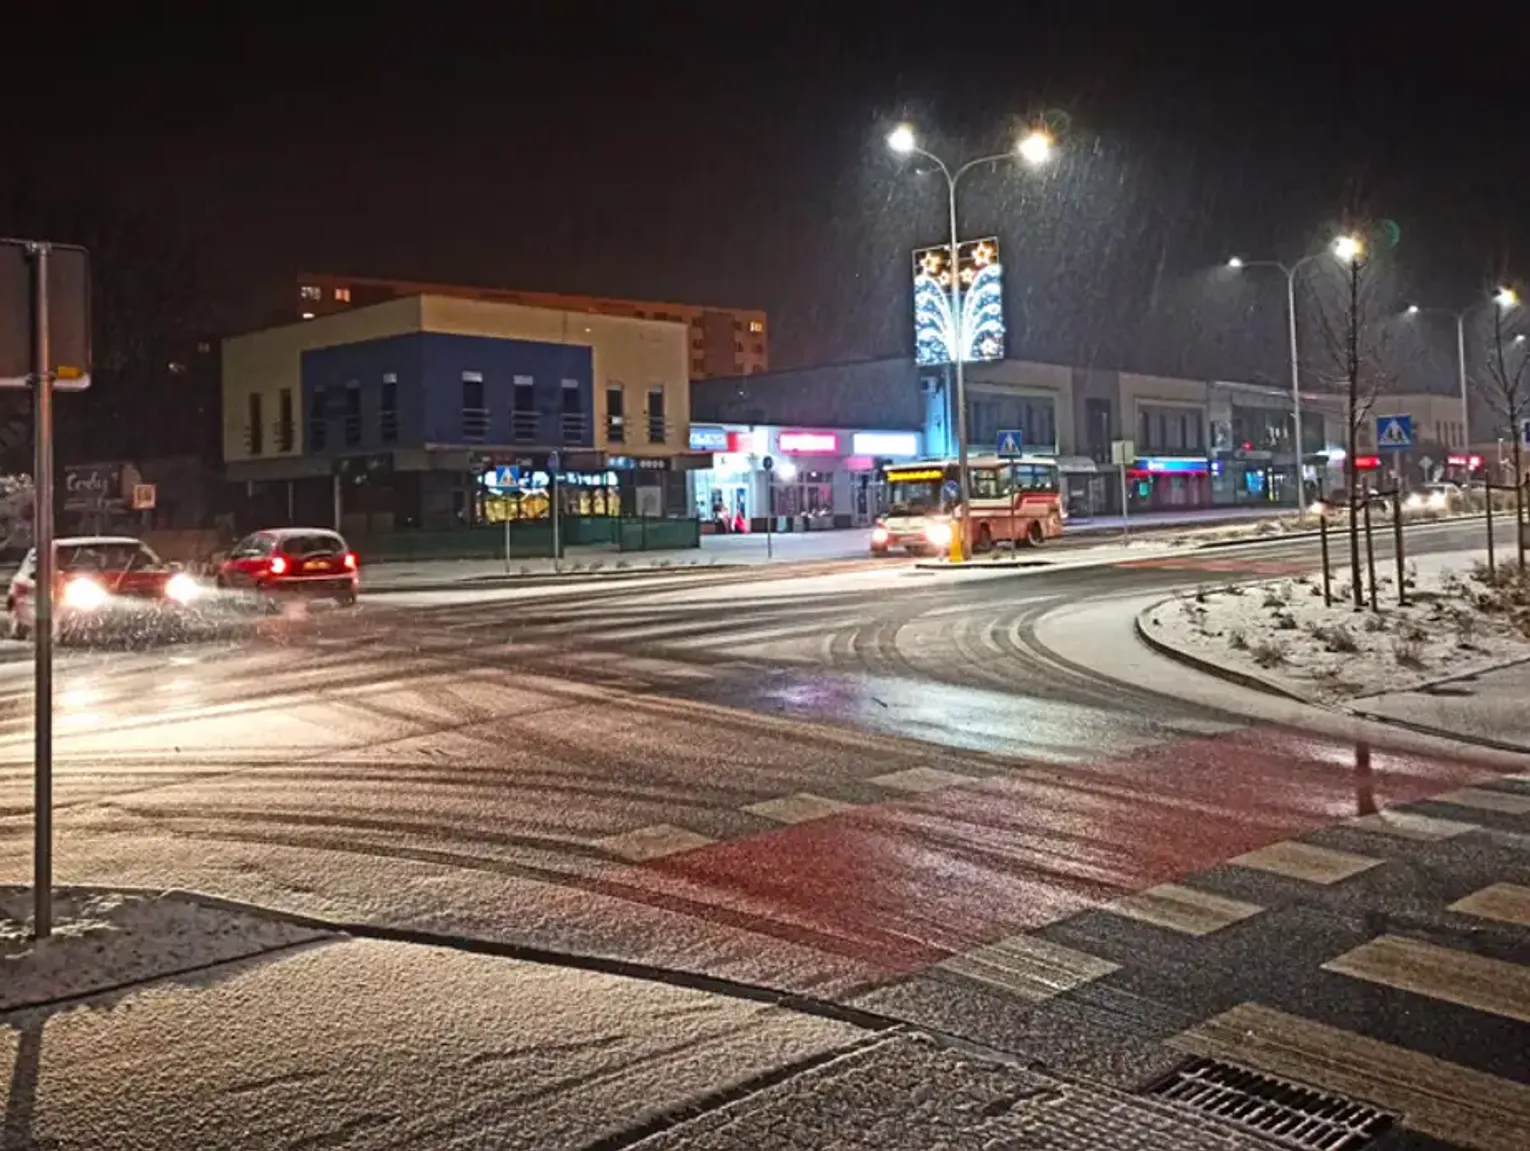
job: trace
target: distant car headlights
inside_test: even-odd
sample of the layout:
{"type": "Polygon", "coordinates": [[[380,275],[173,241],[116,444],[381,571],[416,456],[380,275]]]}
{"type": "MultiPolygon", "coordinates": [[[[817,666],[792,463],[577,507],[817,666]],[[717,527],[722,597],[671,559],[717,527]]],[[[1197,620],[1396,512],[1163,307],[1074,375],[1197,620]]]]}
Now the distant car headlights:
{"type": "Polygon", "coordinates": [[[70,579],[65,585],[63,595],[63,604],[72,610],[88,612],[96,610],[106,603],[108,596],[106,589],[93,578],[81,576],[70,579]]]}
{"type": "Polygon", "coordinates": [[[190,576],[182,572],[171,576],[165,586],[165,593],[168,598],[175,602],[183,605],[188,604],[200,598],[202,590],[201,586],[190,576]]]}
{"type": "Polygon", "coordinates": [[[887,544],[889,540],[889,533],[886,527],[878,526],[872,531],[871,540],[872,544],[879,547],[887,544]]]}
{"type": "Polygon", "coordinates": [[[1447,508],[1449,500],[1445,492],[1435,492],[1429,498],[1429,508],[1436,510],[1443,510],[1447,508]]]}
{"type": "Polygon", "coordinates": [[[1412,493],[1407,498],[1405,504],[1407,508],[1415,510],[1425,507],[1425,499],[1420,493],[1412,493]]]}
{"type": "Polygon", "coordinates": [[[948,523],[935,523],[927,526],[924,533],[928,542],[938,548],[948,547],[952,538],[952,526],[948,523]]]}

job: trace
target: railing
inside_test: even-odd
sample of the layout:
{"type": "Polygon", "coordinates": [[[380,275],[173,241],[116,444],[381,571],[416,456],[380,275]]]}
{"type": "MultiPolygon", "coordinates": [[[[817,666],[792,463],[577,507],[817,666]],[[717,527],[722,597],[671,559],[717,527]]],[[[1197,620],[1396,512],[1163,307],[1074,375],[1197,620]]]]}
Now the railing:
{"type": "Polygon", "coordinates": [[[608,416],[606,426],[606,438],[608,442],[619,444],[625,443],[626,435],[625,419],[621,416],[608,416]]]}
{"type": "Polygon", "coordinates": [[[321,451],[326,448],[328,427],[327,421],[322,419],[310,419],[308,425],[308,447],[312,450],[321,451]]]}
{"type": "Polygon", "coordinates": [[[567,444],[583,442],[586,438],[589,424],[587,415],[583,413],[572,413],[564,412],[560,418],[560,428],[562,441],[567,444]]]}
{"type": "Polygon", "coordinates": [[[361,418],[359,414],[349,414],[344,417],[343,426],[344,443],[346,447],[358,447],[361,442],[361,418]]]}
{"type": "Polygon", "coordinates": [[[397,443],[398,437],[398,417],[395,411],[383,410],[379,416],[379,437],[381,442],[387,444],[397,443]]]}
{"type": "Polygon", "coordinates": [[[487,410],[482,408],[470,408],[464,407],[461,411],[462,438],[464,442],[477,443],[486,442],[489,425],[489,414],[487,410]]]}
{"type": "Polygon", "coordinates": [[[512,441],[516,443],[532,443],[538,439],[540,416],[534,411],[513,411],[511,413],[511,429],[512,441]]]}
{"type": "Polygon", "coordinates": [[[647,440],[649,444],[662,444],[666,442],[669,422],[664,416],[648,415],[646,421],[647,440]]]}

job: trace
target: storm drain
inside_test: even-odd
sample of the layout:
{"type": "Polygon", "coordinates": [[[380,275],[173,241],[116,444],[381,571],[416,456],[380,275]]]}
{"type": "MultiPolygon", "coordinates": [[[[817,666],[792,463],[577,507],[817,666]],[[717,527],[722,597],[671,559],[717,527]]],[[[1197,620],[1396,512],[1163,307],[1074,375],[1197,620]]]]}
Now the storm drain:
{"type": "Polygon", "coordinates": [[[1148,1094],[1308,1151],[1360,1151],[1393,1126],[1395,1117],[1359,1102],[1323,1094],[1231,1064],[1210,1059],[1197,1059],[1177,1069],[1147,1089],[1148,1094]]]}

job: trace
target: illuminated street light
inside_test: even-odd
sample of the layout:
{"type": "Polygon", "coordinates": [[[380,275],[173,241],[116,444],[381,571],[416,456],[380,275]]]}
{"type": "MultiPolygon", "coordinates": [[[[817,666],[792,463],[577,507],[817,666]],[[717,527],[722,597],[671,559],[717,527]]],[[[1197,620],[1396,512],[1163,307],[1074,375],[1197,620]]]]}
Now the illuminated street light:
{"type": "Polygon", "coordinates": [[[1405,312],[1410,316],[1415,316],[1419,314],[1421,310],[1420,306],[1416,304],[1409,304],[1405,312]]]}
{"type": "Polygon", "coordinates": [[[1334,241],[1333,248],[1334,254],[1340,259],[1346,262],[1353,262],[1361,257],[1364,251],[1364,245],[1360,239],[1351,235],[1341,235],[1334,241]]]}
{"type": "Polygon", "coordinates": [[[1051,158],[1053,147],[1053,140],[1049,133],[1040,129],[1032,131],[1019,141],[1017,151],[1021,158],[1033,166],[1042,164],[1051,158]]]}
{"type": "Polygon", "coordinates": [[[933,163],[945,178],[948,186],[951,335],[952,345],[949,349],[953,366],[957,423],[960,542],[962,559],[971,556],[971,532],[968,427],[964,366],[966,344],[962,321],[957,192],[961,179],[975,168],[994,163],[1019,159],[1030,165],[1039,165],[1051,157],[1054,145],[1052,137],[1044,129],[1034,129],[1018,141],[1013,151],[976,158],[954,168],[937,156],[920,146],[913,126],[905,123],[895,127],[887,136],[887,146],[898,155],[918,155],[933,163]]]}
{"type": "Polygon", "coordinates": [[[1227,267],[1234,269],[1240,269],[1244,267],[1244,262],[1239,256],[1232,256],[1227,262],[1227,267]]]}
{"type": "Polygon", "coordinates": [[[1517,293],[1512,288],[1505,286],[1500,288],[1493,300],[1502,308],[1510,308],[1516,306],[1519,302],[1517,293]]]}

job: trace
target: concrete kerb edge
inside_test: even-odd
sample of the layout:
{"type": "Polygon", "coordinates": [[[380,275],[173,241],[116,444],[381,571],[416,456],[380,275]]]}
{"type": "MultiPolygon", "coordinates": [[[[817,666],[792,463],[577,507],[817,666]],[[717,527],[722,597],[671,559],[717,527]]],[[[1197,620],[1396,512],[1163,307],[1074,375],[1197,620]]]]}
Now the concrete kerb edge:
{"type": "Polygon", "coordinates": [[[1250,689],[1273,695],[1306,705],[1320,707],[1325,706],[1313,699],[1253,673],[1237,670],[1179,648],[1153,635],[1146,621],[1151,614],[1167,604],[1175,602],[1181,597],[1171,596],[1157,601],[1136,613],[1134,620],[1134,629],[1140,640],[1156,653],[1211,676],[1250,689]]]}
{"type": "Polygon", "coordinates": [[[757,567],[768,571],[770,566],[732,563],[711,564],[690,564],[591,572],[587,571],[463,577],[446,580],[428,580],[392,583],[372,588],[363,583],[360,594],[367,596],[443,591],[494,590],[516,587],[545,586],[604,581],[618,582],[622,580],[660,576],[697,576],[718,572],[736,572],[757,567]]]}
{"type": "MultiPolygon", "coordinates": [[[[1191,550],[1213,549],[1254,546],[1320,538],[1321,529],[1304,529],[1296,532],[1255,534],[1249,537],[1204,542],[1191,545],[1191,550]]],[[[1448,516],[1404,525],[1405,529],[1410,526],[1415,527],[1442,526],[1473,521],[1486,521],[1485,513],[1473,513],[1468,515],[1448,516]]],[[[1347,533],[1347,529],[1336,524],[1330,530],[1330,534],[1337,532],[1341,534],[1347,533]]],[[[1390,519],[1386,525],[1390,530],[1390,519]]]]}

